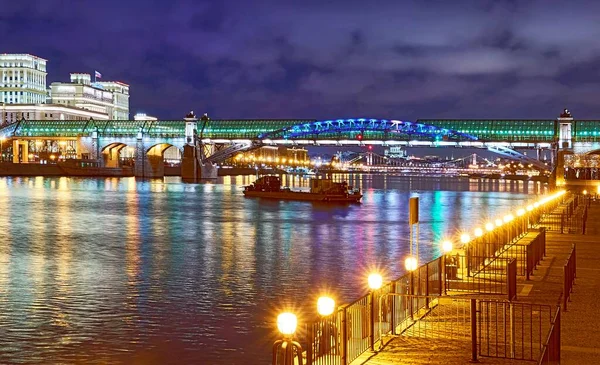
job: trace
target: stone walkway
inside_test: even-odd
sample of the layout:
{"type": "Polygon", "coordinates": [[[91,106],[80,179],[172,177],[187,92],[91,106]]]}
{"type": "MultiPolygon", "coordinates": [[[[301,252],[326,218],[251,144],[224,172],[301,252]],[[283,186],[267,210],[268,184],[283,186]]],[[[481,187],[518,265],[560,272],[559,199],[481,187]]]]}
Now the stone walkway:
{"type": "MultiPolygon", "coordinates": [[[[527,282],[524,277],[518,276],[518,302],[541,304],[556,306],[559,302],[563,288],[563,268],[574,243],[577,248],[577,275],[574,291],[571,295],[572,301],[568,303],[567,312],[563,311],[561,319],[561,364],[600,364],[600,307],[598,299],[600,295],[600,202],[593,202],[588,212],[587,234],[563,234],[548,232],[546,238],[546,256],[527,282]]],[[[415,338],[400,336],[390,338],[382,350],[374,353],[367,352],[354,361],[351,365],[426,364],[470,364],[471,342],[467,340],[444,340],[415,338]]],[[[481,364],[535,364],[531,361],[522,361],[484,357],[478,357],[481,364]]]]}

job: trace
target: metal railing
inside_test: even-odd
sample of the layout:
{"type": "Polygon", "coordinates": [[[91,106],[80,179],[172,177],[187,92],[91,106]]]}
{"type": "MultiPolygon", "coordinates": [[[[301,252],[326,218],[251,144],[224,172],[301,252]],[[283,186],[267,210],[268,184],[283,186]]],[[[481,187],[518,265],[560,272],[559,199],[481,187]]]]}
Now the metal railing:
{"type": "Polygon", "coordinates": [[[546,336],[550,330],[552,318],[552,307],[548,305],[487,300],[479,300],[477,314],[477,333],[480,356],[526,360],[538,360],[542,351],[546,336]]]}
{"type": "Polygon", "coordinates": [[[508,267],[509,263],[515,259],[510,258],[490,257],[484,258],[469,256],[462,256],[457,254],[446,259],[445,274],[445,288],[446,292],[456,291],[461,292],[479,293],[503,295],[508,295],[508,290],[509,274],[508,267]],[[479,263],[477,266],[470,264],[469,259],[479,263]]]}
{"type": "Polygon", "coordinates": [[[541,227],[539,232],[532,241],[527,244],[526,249],[526,279],[529,280],[534,271],[540,263],[545,255],[546,251],[546,229],[543,227],[541,227]]]}
{"type": "Polygon", "coordinates": [[[341,362],[341,347],[343,339],[341,338],[342,332],[338,329],[342,328],[342,322],[341,311],[329,316],[323,317],[316,321],[307,325],[307,337],[310,341],[306,351],[306,359],[308,364],[339,365],[341,362]]]}
{"type": "Polygon", "coordinates": [[[564,311],[567,311],[567,304],[570,300],[574,285],[576,276],[576,246],[577,245],[573,244],[571,252],[568,258],[567,262],[564,266],[564,276],[563,299],[563,305],[564,311]]]}
{"type": "Polygon", "coordinates": [[[561,234],[566,233],[585,234],[587,218],[587,211],[590,204],[590,198],[584,195],[571,195],[551,210],[547,209],[541,213],[535,226],[544,227],[549,231],[560,232],[561,234]]]}
{"type": "Polygon", "coordinates": [[[553,319],[549,333],[545,343],[544,343],[540,357],[538,361],[538,365],[549,364],[560,364],[561,352],[561,310],[560,306],[559,306],[553,319]]]}
{"type": "MultiPolygon", "coordinates": [[[[539,233],[531,240],[521,240],[540,217],[563,204],[558,202],[538,213],[538,217],[529,215],[516,218],[505,229],[486,233],[469,244],[464,255],[443,256],[429,262],[349,304],[340,306],[335,313],[308,325],[306,329],[306,365],[316,364],[347,365],[369,349],[373,350],[384,334],[404,334],[419,337],[437,336],[441,338],[463,336],[470,331],[459,330],[467,321],[467,304],[459,302],[459,298],[439,297],[449,291],[503,295],[507,295],[509,301],[477,300],[478,340],[475,340],[475,356],[495,356],[535,360],[542,347],[541,332],[549,328],[550,318],[546,321],[536,314],[543,306],[512,302],[516,299],[516,278],[517,274],[529,276],[545,254],[545,229],[541,228],[539,233]],[[507,334],[507,324],[515,331],[505,338],[490,336],[490,332],[507,334]],[[490,310],[495,311],[493,317],[486,315],[490,310]],[[520,351],[513,347],[520,343],[520,351]],[[447,326],[441,318],[448,319],[447,326]],[[506,356],[510,344],[510,356],[506,356]]],[[[469,321],[472,326],[475,317],[470,317],[469,321]]]]}

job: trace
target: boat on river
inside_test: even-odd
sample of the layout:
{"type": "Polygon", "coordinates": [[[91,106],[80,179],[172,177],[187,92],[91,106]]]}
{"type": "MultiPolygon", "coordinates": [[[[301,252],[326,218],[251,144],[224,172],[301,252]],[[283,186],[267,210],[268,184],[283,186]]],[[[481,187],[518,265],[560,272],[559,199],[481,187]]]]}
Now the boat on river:
{"type": "Polygon", "coordinates": [[[102,167],[100,161],[95,160],[77,159],[68,159],[57,163],[58,167],[68,176],[86,176],[95,177],[99,176],[104,177],[124,177],[133,176],[133,170],[131,166],[113,167],[102,167]]]}
{"type": "Polygon", "coordinates": [[[363,195],[361,193],[359,189],[355,189],[345,182],[337,183],[329,179],[311,179],[310,192],[298,191],[294,191],[287,187],[281,187],[281,179],[277,176],[263,176],[250,185],[245,187],[243,192],[246,197],[255,197],[271,199],[311,201],[317,202],[340,203],[359,203],[363,195]]]}

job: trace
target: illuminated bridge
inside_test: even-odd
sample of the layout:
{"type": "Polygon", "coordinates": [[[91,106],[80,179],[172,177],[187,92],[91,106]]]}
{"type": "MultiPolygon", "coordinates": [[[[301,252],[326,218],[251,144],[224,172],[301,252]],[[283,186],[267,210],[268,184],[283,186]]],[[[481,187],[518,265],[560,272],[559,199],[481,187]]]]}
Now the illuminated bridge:
{"type": "Polygon", "coordinates": [[[391,146],[395,145],[441,147],[448,146],[485,148],[505,156],[543,166],[538,160],[519,154],[518,149],[575,149],[577,153],[600,149],[600,120],[574,120],[566,109],[559,118],[543,120],[441,119],[421,119],[413,122],[400,120],[366,118],[319,120],[297,119],[263,120],[210,120],[205,116],[198,120],[192,113],[182,120],[143,121],[119,120],[100,121],[24,120],[0,127],[0,137],[3,141],[3,152],[14,162],[28,162],[28,155],[42,144],[46,148],[50,146],[68,157],[102,160],[105,166],[116,166],[123,151],[128,150],[136,160],[136,176],[154,176],[152,161],[161,161],[165,150],[173,145],[181,150],[185,159],[191,152],[185,152],[185,146],[194,147],[194,160],[201,166],[212,165],[230,158],[234,153],[272,145],[331,146],[376,145],[391,146]]]}

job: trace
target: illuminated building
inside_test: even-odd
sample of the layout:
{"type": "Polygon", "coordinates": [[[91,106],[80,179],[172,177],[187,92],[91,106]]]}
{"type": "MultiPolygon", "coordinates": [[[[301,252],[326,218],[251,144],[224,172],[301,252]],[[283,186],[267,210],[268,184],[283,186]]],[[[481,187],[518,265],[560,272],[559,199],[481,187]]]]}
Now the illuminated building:
{"type": "Polygon", "coordinates": [[[64,105],[50,104],[4,104],[0,103],[0,126],[4,124],[16,122],[24,119],[27,120],[88,120],[91,118],[95,120],[108,120],[109,118],[107,114],[87,110],[64,105]]]}
{"type": "Polygon", "coordinates": [[[70,83],[55,82],[50,85],[50,97],[51,103],[64,105],[109,115],[109,119],[118,120],[127,120],[129,117],[129,85],[119,82],[98,82],[92,83],[90,74],[84,73],[71,73],[70,77],[71,81],[70,83]]]}
{"type": "Polygon", "coordinates": [[[11,104],[40,104],[46,102],[46,64],[47,60],[28,54],[0,54],[0,103],[11,104]]]}
{"type": "Polygon", "coordinates": [[[102,86],[104,89],[109,91],[113,93],[113,114],[112,118],[115,120],[129,120],[129,85],[118,81],[107,81],[105,82],[97,82],[97,84],[102,86]]]}

